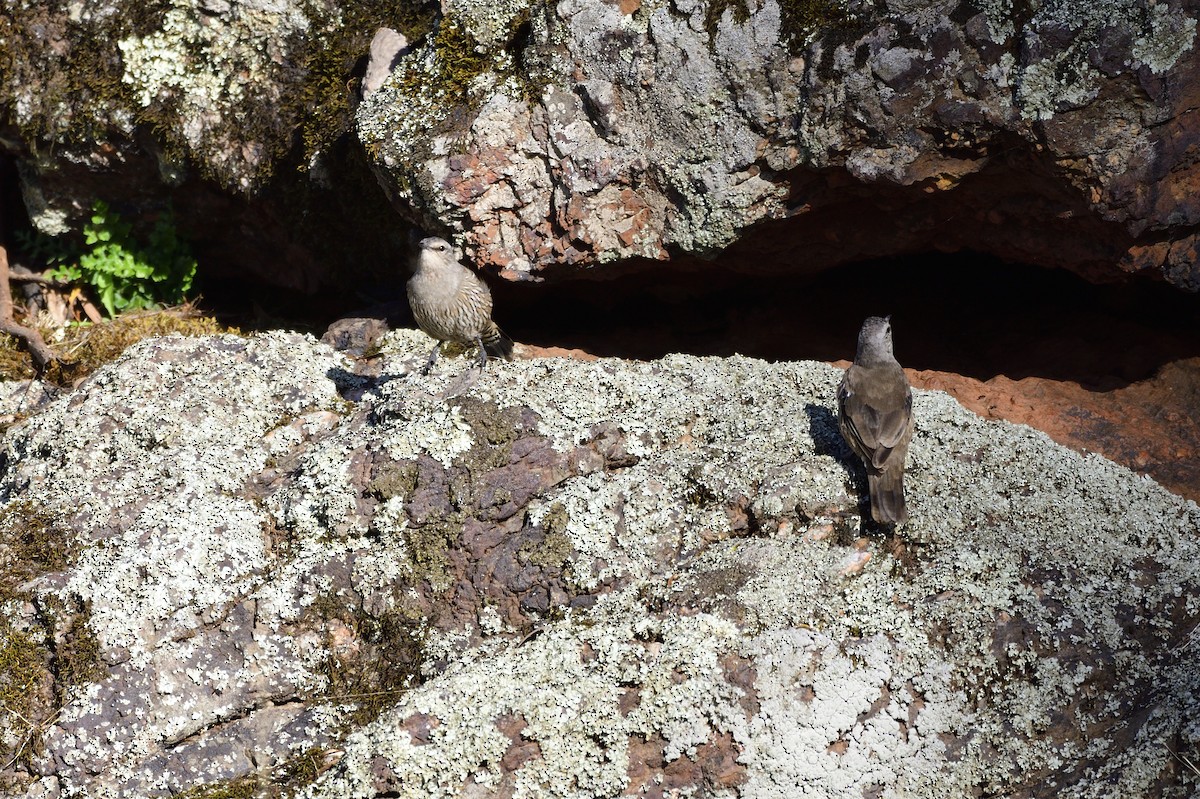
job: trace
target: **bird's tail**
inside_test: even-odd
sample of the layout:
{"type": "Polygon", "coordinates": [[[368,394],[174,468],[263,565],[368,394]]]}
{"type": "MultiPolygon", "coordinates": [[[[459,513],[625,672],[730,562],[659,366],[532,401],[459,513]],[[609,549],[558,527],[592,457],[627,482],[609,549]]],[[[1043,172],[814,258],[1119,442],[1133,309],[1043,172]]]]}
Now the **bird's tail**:
{"type": "Polygon", "coordinates": [[[898,524],[908,519],[903,484],[904,472],[902,468],[893,468],[877,473],[868,473],[868,480],[872,517],[878,524],[898,524]]]}
{"type": "Polygon", "coordinates": [[[513,361],[514,342],[493,323],[481,333],[481,338],[484,349],[490,356],[502,358],[509,361],[513,361]]]}

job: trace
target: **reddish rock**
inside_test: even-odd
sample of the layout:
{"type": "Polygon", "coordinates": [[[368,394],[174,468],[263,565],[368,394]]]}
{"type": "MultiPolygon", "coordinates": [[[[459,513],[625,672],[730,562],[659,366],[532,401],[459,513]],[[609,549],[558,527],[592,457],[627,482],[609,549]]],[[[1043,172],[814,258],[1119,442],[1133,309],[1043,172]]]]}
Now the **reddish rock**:
{"type": "Polygon", "coordinates": [[[1094,451],[1137,472],[1147,474],[1177,494],[1200,501],[1200,357],[1168,363],[1154,377],[1109,391],[1092,391],[1072,382],[1032,377],[1014,380],[1000,375],[985,381],[947,373],[909,370],[910,380],[916,387],[948,391],[964,406],[983,416],[1024,424],[1046,432],[1054,441],[1080,451],[1094,451]]]}

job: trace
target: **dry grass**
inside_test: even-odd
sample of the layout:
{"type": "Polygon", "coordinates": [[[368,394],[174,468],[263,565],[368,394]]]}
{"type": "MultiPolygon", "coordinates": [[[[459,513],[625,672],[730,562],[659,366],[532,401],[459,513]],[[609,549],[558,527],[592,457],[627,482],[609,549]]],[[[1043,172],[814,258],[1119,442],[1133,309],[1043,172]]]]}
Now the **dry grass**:
{"type": "MultiPolygon", "coordinates": [[[[199,336],[226,333],[241,334],[238,329],[225,327],[210,317],[203,316],[190,306],[134,313],[96,323],[79,323],[56,329],[38,328],[61,362],[51,368],[45,377],[55,383],[69,385],[117,358],[132,344],[150,337],[177,333],[187,336],[199,336]]],[[[0,335],[0,380],[22,380],[32,378],[35,373],[31,359],[19,340],[12,336],[0,335]]]]}

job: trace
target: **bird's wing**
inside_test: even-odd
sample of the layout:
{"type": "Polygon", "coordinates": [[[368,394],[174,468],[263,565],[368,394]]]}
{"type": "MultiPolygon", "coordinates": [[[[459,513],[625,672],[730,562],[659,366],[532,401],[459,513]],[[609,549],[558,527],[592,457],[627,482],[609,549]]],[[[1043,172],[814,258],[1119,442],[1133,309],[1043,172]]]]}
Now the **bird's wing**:
{"type": "Polygon", "coordinates": [[[912,398],[911,392],[902,376],[900,381],[878,381],[878,375],[869,375],[859,367],[852,366],[846,373],[838,392],[840,414],[846,431],[857,443],[860,453],[876,470],[885,468],[896,449],[905,443],[909,434],[912,418],[911,410],[912,398]]]}
{"type": "Polygon", "coordinates": [[[900,407],[887,413],[876,412],[877,424],[876,430],[877,448],[872,459],[873,466],[882,470],[887,467],[894,456],[903,459],[911,433],[912,419],[911,407],[912,403],[911,391],[909,391],[905,401],[900,407]]]}
{"type": "Polygon", "coordinates": [[[492,306],[492,298],[488,286],[467,268],[463,266],[464,272],[459,289],[459,295],[466,297],[474,309],[478,309],[483,317],[490,318],[492,306]]]}

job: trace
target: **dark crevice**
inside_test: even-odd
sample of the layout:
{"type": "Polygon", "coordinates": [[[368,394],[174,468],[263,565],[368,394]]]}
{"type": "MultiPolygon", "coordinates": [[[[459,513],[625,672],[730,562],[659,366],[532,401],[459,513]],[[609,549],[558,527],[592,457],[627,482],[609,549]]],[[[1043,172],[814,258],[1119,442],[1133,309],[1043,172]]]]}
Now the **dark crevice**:
{"type": "MultiPolygon", "coordinates": [[[[1065,270],[1010,263],[974,252],[919,254],[869,260],[811,275],[748,274],[726,268],[722,261],[655,264],[602,281],[586,280],[513,284],[491,278],[496,322],[519,343],[582,350],[595,355],[650,360],[672,353],[724,356],[739,354],[775,361],[806,360],[834,361],[853,358],[858,327],[865,316],[892,314],[898,359],[906,366],[987,380],[1001,375],[1014,379],[1032,377],[1075,382],[1090,390],[1107,391],[1149,378],[1167,363],[1200,356],[1200,297],[1145,276],[1131,276],[1119,283],[1095,284],[1065,270]]],[[[209,281],[204,288],[206,307],[243,328],[286,327],[305,329],[319,336],[327,324],[344,315],[386,316],[391,327],[414,327],[404,295],[405,272],[399,270],[394,280],[316,296],[209,281]]]]}
{"type": "Polygon", "coordinates": [[[724,356],[737,353],[774,361],[810,359],[828,361],[853,358],[858,326],[867,315],[892,314],[898,359],[911,368],[951,372],[983,380],[999,375],[1073,381],[1093,390],[1110,390],[1150,377],[1167,362],[1200,356],[1200,298],[1151,279],[1132,279],[1120,284],[1094,285],[1068,272],[1007,263],[975,253],[934,253],[863,262],[810,276],[753,276],[719,270],[679,271],[663,266],[603,283],[493,285],[497,321],[518,341],[539,346],[581,349],[596,355],[651,359],[675,352],[724,356]]]}

